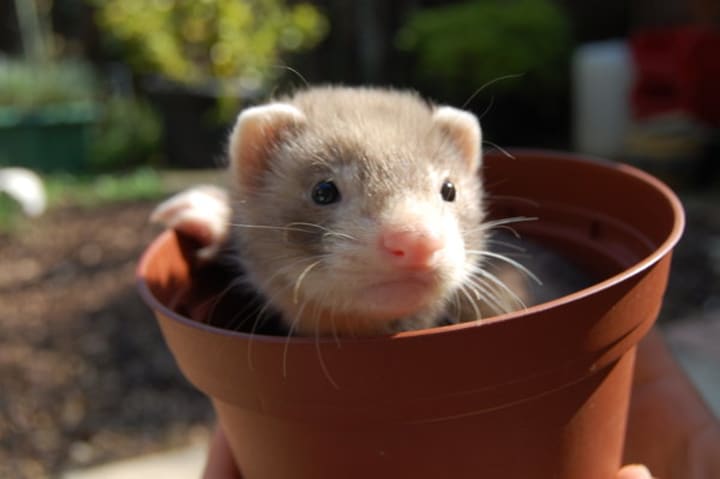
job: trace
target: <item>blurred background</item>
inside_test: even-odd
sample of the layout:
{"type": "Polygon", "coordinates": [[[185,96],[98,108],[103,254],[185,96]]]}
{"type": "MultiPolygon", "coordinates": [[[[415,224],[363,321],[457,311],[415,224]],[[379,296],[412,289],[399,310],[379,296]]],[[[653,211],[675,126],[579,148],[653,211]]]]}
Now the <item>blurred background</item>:
{"type": "MultiPolygon", "coordinates": [[[[685,324],[708,324],[720,315],[720,35],[720,0],[485,0],[463,1],[417,0],[286,0],[0,0],[0,477],[59,477],[67,471],[205,440],[213,419],[210,404],[179,375],[151,315],[135,294],[133,274],[137,258],[158,230],[147,225],[148,213],[160,199],[193,183],[222,182],[224,137],[239,109],[315,83],[409,87],[440,103],[463,106],[481,117],[488,150],[522,146],[570,150],[635,164],[665,179],[680,195],[688,211],[687,233],[675,255],[674,270],[660,323],[670,330],[685,324]]],[[[704,340],[684,334],[691,349],[704,340]]]]}

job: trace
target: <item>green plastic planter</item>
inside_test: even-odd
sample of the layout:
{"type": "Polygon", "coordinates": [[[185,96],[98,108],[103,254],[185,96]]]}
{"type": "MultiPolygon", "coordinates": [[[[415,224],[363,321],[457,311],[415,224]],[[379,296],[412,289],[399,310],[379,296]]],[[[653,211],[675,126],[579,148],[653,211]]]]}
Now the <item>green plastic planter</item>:
{"type": "Polygon", "coordinates": [[[89,104],[68,104],[48,107],[29,112],[16,109],[8,106],[0,107],[0,166],[19,166],[42,171],[80,171],[88,165],[88,149],[90,128],[96,117],[95,108],[89,104]]]}

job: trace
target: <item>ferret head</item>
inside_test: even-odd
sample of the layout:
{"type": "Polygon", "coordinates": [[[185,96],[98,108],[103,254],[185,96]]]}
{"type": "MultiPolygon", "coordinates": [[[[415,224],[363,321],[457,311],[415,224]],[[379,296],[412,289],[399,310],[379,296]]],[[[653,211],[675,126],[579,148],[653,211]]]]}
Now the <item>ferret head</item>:
{"type": "Polygon", "coordinates": [[[250,108],[240,114],[230,138],[230,168],[234,185],[235,235],[239,240],[243,262],[251,281],[283,315],[295,334],[373,334],[391,331],[403,320],[430,326],[454,300],[474,267],[467,251],[484,246],[480,226],[483,217],[478,169],[481,161],[481,130],[475,115],[450,107],[429,105],[413,94],[385,90],[324,88],[312,89],[266,105],[250,108]]]}

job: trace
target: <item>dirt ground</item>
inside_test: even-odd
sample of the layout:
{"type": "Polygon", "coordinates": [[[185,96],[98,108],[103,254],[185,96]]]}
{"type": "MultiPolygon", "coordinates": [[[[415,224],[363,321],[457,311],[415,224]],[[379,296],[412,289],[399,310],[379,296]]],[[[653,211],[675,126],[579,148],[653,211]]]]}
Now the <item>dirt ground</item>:
{"type": "MultiPolygon", "coordinates": [[[[138,256],[158,230],[145,225],[151,203],[133,203],[97,209],[68,208],[56,210],[16,234],[0,237],[0,477],[56,477],[62,470],[143,453],[186,443],[193,435],[206,434],[213,417],[209,403],[182,378],[165,346],[156,323],[134,290],[134,269],[138,256]]],[[[674,271],[661,320],[678,320],[702,309],[720,306],[720,202],[717,195],[686,196],[689,219],[687,234],[675,255],[674,271]]]]}
{"type": "Polygon", "coordinates": [[[133,455],[184,443],[194,434],[205,434],[212,417],[209,403],[182,378],[165,346],[155,321],[134,290],[134,270],[137,259],[156,231],[145,223],[152,204],[135,203],[93,210],[67,209],[55,211],[16,235],[1,239],[0,248],[0,477],[55,477],[64,469],[133,455]]]}

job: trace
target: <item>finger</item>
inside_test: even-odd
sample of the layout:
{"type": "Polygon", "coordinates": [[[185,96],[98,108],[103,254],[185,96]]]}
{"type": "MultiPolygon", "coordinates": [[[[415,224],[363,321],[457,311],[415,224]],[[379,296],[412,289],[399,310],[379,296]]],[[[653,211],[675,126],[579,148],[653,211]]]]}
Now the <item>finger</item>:
{"type": "Polygon", "coordinates": [[[617,475],[617,479],[652,479],[652,476],[649,470],[643,465],[629,465],[622,468],[617,475]]]}
{"type": "Polygon", "coordinates": [[[207,461],[202,479],[243,479],[236,466],[227,440],[221,428],[217,426],[211,440],[207,461]]]}

